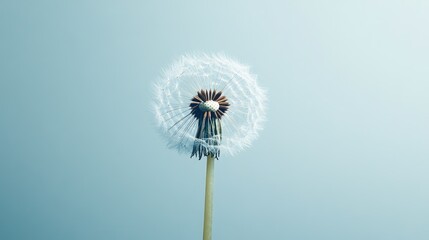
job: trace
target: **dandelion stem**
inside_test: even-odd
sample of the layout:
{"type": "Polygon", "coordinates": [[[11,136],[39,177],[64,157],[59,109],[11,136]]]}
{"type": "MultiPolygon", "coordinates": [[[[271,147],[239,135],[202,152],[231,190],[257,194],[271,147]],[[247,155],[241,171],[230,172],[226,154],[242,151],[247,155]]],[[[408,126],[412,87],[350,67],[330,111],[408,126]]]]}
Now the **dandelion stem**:
{"type": "Polygon", "coordinates": [[[206,181],[205,198],[204,222],[203,235],[203,240],[211,240],[212,238],[212,222],[213,200],[213,194],[214,172],[214,157],[211,153],[207,157],[206,181]]]}

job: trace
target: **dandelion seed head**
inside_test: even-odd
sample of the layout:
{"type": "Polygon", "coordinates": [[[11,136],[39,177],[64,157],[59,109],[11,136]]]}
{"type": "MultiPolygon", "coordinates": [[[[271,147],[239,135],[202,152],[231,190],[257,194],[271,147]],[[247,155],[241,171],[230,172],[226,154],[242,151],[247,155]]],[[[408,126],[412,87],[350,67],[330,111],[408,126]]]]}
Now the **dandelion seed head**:
{"type": "Polygon", "coordinates": [[[182,152],[200,157],[210,154],[218,158],[220,153],[233,155],[250,146],[257,137],[265,117],[265,93],[257,83],[255,75],[250,73],[249,68],[221,54],[208,55],[201,54],[199,55],[186,55],[181,57],[165,70],[155,87],[155,94],[154,109],[158,124],[170,147],[182,152]]]}

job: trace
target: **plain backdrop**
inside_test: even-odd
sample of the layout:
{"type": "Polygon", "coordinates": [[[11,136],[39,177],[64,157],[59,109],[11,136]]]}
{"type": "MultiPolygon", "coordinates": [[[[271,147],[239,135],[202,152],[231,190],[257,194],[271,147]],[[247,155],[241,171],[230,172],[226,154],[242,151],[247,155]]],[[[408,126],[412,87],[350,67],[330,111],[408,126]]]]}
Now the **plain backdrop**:
{"type": "Polygon", "coordinates": [[[195,52],[224,53],[248,65],[268,94],[267,117],[265,128],[250,149],[235,156],[222,156],[215,166],[214,240],[261,239],[324,240],[424,240],[429,239],[429,106],[429,0],[362,1],[112,1],[108,0],[74,1],[0,1],[0,239],[11,240],[177,239],[184,240],[201,239],[202,231],[205,163],[168,149],[157,130],[151,107],[152,85],[165,67],[182,54],[195,52]]]}

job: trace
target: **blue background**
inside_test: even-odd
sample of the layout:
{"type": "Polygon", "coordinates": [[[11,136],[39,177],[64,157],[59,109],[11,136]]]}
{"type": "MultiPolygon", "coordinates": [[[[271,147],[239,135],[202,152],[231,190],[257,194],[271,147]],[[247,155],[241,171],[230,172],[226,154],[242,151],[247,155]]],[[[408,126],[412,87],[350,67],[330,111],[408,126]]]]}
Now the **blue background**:
{"type": "Polygon", "coordinates": [[[201,239],[202,231],[205,163],[167,149],[157,130],[151,108],[152,84],[173,60],[182,54],[192,52],[223,52],[250,66],[268,92],[268,120],[260,137],[248,150],[234,157],[225,156],[216,162],[215,182],[214,239],[375,240],[384,239],[429,240],[429,125],[429,13],[429,1],[259,1],[42,1],[1,1],[0,10],[0,239],[80,239],[201,239]]]}

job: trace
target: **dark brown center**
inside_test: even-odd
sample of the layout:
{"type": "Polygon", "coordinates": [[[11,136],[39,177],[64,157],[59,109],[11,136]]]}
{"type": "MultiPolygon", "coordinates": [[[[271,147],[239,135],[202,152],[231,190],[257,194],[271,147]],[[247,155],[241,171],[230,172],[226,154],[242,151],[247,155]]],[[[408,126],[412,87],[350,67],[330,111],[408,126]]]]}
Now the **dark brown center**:
{"type": "Polygon", "coordinates": [[[191,113],[198,121],[198,127],[191,157],[195,155],[200,159],[204,156],[212,155],[216,158],[218,158],[220,154],[219,148],[215,146],[221,145],[220,144],[222,136],[221,119],[227,111],[230,105],[226,97],[222,95],[221,91],[217,92],[216,90],[200,90],[191,100],[189,107],[191,108],[191,113]]]}

